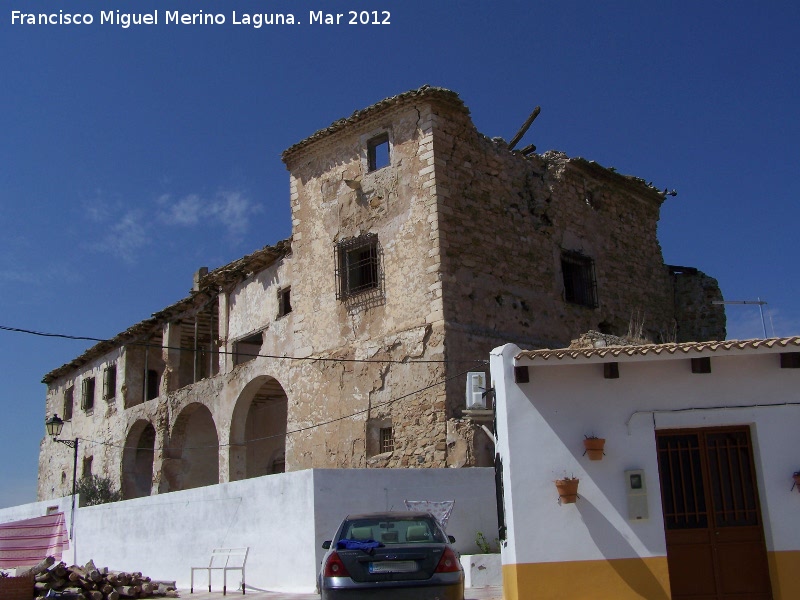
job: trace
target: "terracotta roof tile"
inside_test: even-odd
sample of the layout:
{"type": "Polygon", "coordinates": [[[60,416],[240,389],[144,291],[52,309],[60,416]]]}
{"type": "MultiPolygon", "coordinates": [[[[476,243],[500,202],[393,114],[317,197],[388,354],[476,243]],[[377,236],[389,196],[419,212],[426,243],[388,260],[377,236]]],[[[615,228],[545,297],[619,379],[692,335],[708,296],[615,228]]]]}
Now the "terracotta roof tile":
{"type": "Polygon", "coordinates": [[[457,93],[445,88],[424,85],[418,89],[408,91],[382,100],[366,108],[354,111],[349,117],[342,118],[334,122],[329,126],[318,131],[310,136],[291,146],[282,153],[282,158],[285,163],[290,157],[309,145],[332,134],[369,117],[375,116],[388,109],[423,98],[433,98],[444,101],[459,108],[465,112],[469,112],[457,93]]]}
{"type": "Polygon", "coordinates": [[[623,346],[610,346],[595,348],[571,349],[555,349],[525,350],[516,355],[516,360],[525,359],[533,361],[540,360],[590,359],[595,358],[620,358],[638,356],[683,355],[713,352],[733,352],[755,350],[762,348],[791,351],[800,351],[800,337],[697,342],[662,344],[654,344],[623,346]]]}
{"type": "Polygon", "coordinates": [[[69,362],[49,372],[43,377],[42,382],[48,384],[59,377],[83,366],[92,360],[118,347],[149,337],[165,323],[179,315],[194,308],[201,296],[207,297],[217,294],[219,288],[238,283],[255,273],[264,269],[283,257],[291,253],[291,239],[279,241],[275,246],[267,246],[210,272],[200,280],[200,291],[192,291],[190,295],[163,309],[153,313],[152,317],[139,322],[113,337],[97,343],[69,362]]]}

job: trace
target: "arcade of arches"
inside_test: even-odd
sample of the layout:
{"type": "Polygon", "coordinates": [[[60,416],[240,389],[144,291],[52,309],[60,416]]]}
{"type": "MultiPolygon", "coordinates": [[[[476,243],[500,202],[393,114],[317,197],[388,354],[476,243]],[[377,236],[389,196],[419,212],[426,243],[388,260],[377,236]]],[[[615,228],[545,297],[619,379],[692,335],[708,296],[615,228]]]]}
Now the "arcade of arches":
{"type": "MultiPolygon", "coordinates": [[[[220,482],[220,459],[224,450],[229,450],[231,481],[285,472],[285,444],[288,404],[287,395],[278,381],[272,377],[261,376],[250,382],[244,389],[234,405],[231,426],[230,447],[221,446],[217,426],[209,407],[195,401],[184,407],[176,419],[163,454],[162,476],[156,492],[162,493],[216,484],[220,482]]],[[[152,423],[146,420],[138,420],[129,430],[122,458],[122,492],[124,500],[150,495],[153,487],[156,431],[152,423]]]]}

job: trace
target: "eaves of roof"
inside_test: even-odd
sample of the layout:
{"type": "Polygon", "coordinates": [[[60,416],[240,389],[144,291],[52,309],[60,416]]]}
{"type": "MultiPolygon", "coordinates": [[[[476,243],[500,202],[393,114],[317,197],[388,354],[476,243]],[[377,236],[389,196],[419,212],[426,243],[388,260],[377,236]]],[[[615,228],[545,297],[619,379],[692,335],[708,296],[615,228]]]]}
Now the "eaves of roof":
{"type": "Polygon", "coordinates": [[[730,353],[787,352],[800,351],[800,337],[781,338],[677,343],[618,346],[610,346],[595,348],[569,349],[547,349],[522,351],[515,356],[516,361],[552,361],[604,362],[610,359],[615,361],[628,358],[677,358],[689,355],[698,355],[707,356],[713,354],[730,353]]]}
{"type": "Polygon", "coordinates": [[[295,155],[310,145],[349,127],[402,105],[409,104],[424,99],[428,100],[435,99],[447,103],[468,114],[469,112],[457,93],[445,88],[424,85],[418,89],[405,92],[382,100],[366,108],[354,111],[349,117],[342,118],[286,149],[282,154],[282,160],[286,163],[295,155]]]}
{"type": "Polygon", "coordinates": [[[201,279],[198,291],[191,291],[189,296],[155,313],[149,318],[139,322],[113,337],[99,342],[71,361],[49,372],[43,377],[42,382],[48,384],[60,377],[119,347],[148,338],[164,324],[194,309],[206,300],[218,293],[220,289],[229,288],[271,265],[291,253],[291,238],[279,242],[273,246],[267,246],[210,272],[201,279]]]}

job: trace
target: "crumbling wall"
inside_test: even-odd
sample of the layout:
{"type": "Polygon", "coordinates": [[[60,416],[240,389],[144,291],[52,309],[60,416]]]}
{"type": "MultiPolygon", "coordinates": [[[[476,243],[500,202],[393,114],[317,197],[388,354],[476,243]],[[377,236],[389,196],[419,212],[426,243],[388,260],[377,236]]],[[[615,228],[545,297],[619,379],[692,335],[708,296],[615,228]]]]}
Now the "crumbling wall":
{"type": "MultiPolygon", "coordinates": [[[[526,155],[509,151],[504,141],[481,136],[465,113],[437,103],[434,108],[434,141],[445,319],[447,326],[446,357],[453,362],[485,358],[491,349],[510,341],[529,348],[563,347],[582,332],[593,329],[624,336],[633,320],[643,320],[643,335],[662,342],[674,331],[673,289],[655,232],[663,195],[640,180],[623,176],[584,159],[571,159],[559,152],[526,155]],[[561,254],[575,251],[591,260],[596,280],[596,307],[566,301],[561,254]]],[[[449,415],[456,418],[461,412],[465,378],[459,378],[448,384],[449,415]]]]}
{"type": "Polygon", "coordinates": [[[723,299],[717,280],[695,269],[679,268],[672,268],[675,293],[676,335],[676,341],[681,342],[715,340],[726,340],[726,317],[724,305],[712,303],[723,299]]]}

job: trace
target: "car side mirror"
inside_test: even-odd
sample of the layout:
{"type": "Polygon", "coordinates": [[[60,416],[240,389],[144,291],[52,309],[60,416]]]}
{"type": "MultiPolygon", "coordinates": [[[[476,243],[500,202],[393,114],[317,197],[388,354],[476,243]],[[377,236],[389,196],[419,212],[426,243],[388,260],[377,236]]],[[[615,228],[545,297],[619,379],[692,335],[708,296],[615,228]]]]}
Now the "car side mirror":
{"type": "Polygon", "coordinates": [[[327,540],[322,543],[322,548],[326,550],[330,549],[332,542],[331,540],[327,540]]]}
{"type": "Polygon", "coordinates": [[[450,535],[447,535],[448,539],[451,544],[456,542],[456,540],[454,536],[450,535]]]}

